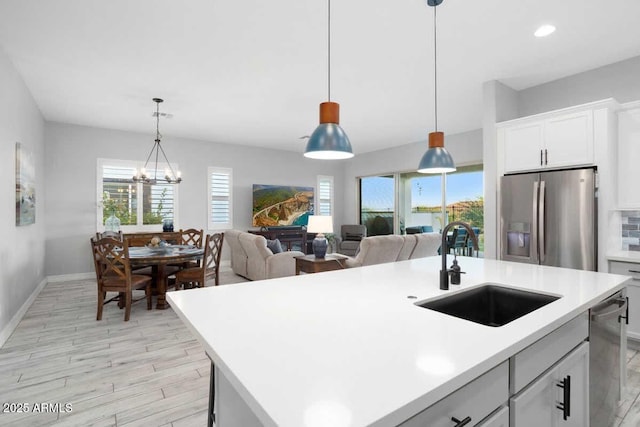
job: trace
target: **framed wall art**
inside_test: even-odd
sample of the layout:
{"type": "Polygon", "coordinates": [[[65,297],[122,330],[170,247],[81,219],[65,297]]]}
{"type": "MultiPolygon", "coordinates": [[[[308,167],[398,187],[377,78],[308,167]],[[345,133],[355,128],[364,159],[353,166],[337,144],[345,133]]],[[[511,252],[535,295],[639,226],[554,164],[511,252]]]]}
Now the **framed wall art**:
{"type": "Polygon", "coordinates": [[[15,159],[16,161],[16,225],[21,226],[35,223],[36,205],[35,182],[35,166],[32,153],[19,142],[17,142],[15,159]]]}

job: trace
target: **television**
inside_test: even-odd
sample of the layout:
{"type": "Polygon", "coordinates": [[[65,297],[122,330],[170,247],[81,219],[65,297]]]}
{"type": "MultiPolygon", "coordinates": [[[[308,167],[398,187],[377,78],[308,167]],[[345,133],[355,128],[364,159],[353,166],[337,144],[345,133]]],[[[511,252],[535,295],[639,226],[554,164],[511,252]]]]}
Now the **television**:
{"type": "Polygon", "coordinates": [[[307,226],[309,215],[313,215],[314,209],[314,187],[307,187],[253,184],[253,207],[252,226],[257,227],[280,227],[307,226]]]}

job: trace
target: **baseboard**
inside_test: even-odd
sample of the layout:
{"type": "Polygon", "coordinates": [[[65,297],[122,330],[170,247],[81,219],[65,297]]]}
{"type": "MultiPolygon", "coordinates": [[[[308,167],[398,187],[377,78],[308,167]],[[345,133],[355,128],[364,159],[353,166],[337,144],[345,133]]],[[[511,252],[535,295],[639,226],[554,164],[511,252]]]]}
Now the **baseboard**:
{"type": "Polygon", "coordinates": [[[95,273],[88,272],[90,273],[81,273],[62,275],[48,276],[47,279],[49,283],[53,283],[80,280],[95,279],[95,273]]]}
{"type": "Polygon", "coordinates": [[[18,325],[38,295],[48,282],[46,278],[44,278],[37,287],[34,291],[25,302],[12,318],[10,322],[0,331],[0,347],[2,347],[11,335],[18,325]]]}

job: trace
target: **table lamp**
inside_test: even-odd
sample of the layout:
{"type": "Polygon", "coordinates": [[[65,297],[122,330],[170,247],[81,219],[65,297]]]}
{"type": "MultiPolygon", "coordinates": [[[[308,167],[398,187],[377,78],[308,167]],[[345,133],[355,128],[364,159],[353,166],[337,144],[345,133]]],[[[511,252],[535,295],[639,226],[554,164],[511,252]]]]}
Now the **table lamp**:
{"type": "Polygon", "coordinates": [[[324,258],[326,254],[328,243],[323,233],[332,233],[333,229],[332,216],[310,215],[308,219],[307,232],[312,233],[317,233],[317,234],[312,243],[312,247],[316,258],[324,258]]]}

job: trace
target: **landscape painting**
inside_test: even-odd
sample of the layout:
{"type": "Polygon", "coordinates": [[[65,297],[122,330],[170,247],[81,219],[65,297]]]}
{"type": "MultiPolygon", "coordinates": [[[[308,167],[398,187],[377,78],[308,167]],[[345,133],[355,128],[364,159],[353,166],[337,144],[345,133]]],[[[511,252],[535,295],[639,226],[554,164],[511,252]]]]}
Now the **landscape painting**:
{"type": "Polygon", "coordinates": [[[36,201],[35,197],[35,168],[33,158],[31,152],[24,147],[19,141],[16,144],[16,226],[28,225],[35,223],[35,205],[36,201]]]}
{"type": "Polygon", "coordinates": [[[308,216],[313,214],[314,210],[314,187],[305,187],[270,185],[263,185],[253,184],[253,213],[252,226],[257,227],[288,226],[306,226],[308,222],[308,216]]]}

